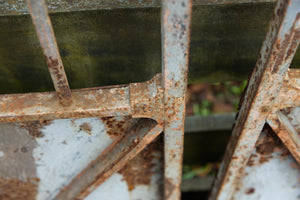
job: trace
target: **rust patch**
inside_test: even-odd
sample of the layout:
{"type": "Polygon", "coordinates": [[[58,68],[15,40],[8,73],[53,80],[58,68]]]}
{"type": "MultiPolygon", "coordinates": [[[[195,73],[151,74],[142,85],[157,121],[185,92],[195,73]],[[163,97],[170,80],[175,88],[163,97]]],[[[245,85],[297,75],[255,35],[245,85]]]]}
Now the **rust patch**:
{"type": "MultiPolygon", "coordinates": [[[[156,164],[154,159],[158,157],[154,154],[160,152],[161,154],[163,145],[161,138],[160,140],[153,142],[150,144],[143,150],[133,159],[126,164],[118,173],[122,174],[123,176],[123,180],[126,180],[129,191],[133,190],[137,185],[149,185],[151,182],[151,178],[154,173],[153,168],[156,164]]],[[[159,161],[162,162],[162,160],[159,161]]]]}
{"type": "Polygon", "coordinates": [[[5,179],[0,177],[0,199],[3,200],[32,200],[36,198],[38,186],[39,179],[35,178],[27,179],[26,183],[16,178],[5,179]]]}
{"type": "Polygon", "coordinates": [[[257,156],[256,154],[252,154],[249,159],[247,163],[248,166],[254,166],[255,164],[255,160],[257,156]]]}
{"type": "Polygon", "coordinates": [[[136,121],[134,118],[133,120],[131,116],[125,116],[121,118],[122,119],[115,117],[104,117],[100,118],[106,125],[106,126],[108,130],[106,131],[112,139],[120,136],[123,136],[128,129],[131,128],[136,121]]]}
{"type": "Polygon", "coordinates": [[[261,112],[264,113],[268,113],[270,111],[270,107],[268,106],[262,106],[260,109],[261,112]]]}
{"type": "Polygon", "coordinates": [[[88,134],[91,135],[92,128],[90,124],[91,123],[86,123],[88,122],[84,123],[79,126],[81,132],[83,130],[84,131],[88,134]]]}
{"type": "Polygon", "coordinates": [[[284,115],[288,116],[290,113],[291,115],[291,113],[293,109],[294,108],[289,107],[287,108],[285,108],[280,110],[284,115]]]}
{"type": "Polygon", "coordinates": [[[56,69],[57,68],[59,64],[58,59],[54,59],[50,56],[51,57],[46,57],[47,64],[49,68],[54,69],[56,69]]]}
{"type": "Polygon", "coordinates": [[[267,162],[274,157],[271,155],[267,156],[261,156],[259,160],[259,163],[262,163],[267,162]]]}
{"type": "Polygon", "coordinates": [[[172,182],[172,181],[167,178],[165,178],[164,188],[165,190],[165,197],[168,199],[171,195],[172,194],[174,189],[175,189],[175,186],[172,182]]]}
{"type": "Polygon", "coordinates": [[[298,169],[300,169],[300,165],[296,162],[291,162],[290,164],[292,168],[300,170],[298,169]]]}
{"type": "Polygon", "coordinates": [[[256,152],[260,154],[262,156],[268,156],[274,152],[276,148],[277,147],[282,148],[283,146],[282,142],[280,140],[272,130],[269,126],[265,126],[264,129],[265,134],[266,132],[266,136],[261,139],[257,141],[256,148],[256,152]]]}
{"type": "Polygon", "coordinates": [[[52,58],[50,55],[49,57],[45,56],[46,58],[47,64],[56,89],[57,94],[63,106],[68,106],[72,104],[71,92],[69,87],[68,83],[63,66],[61,60],[57,58],[52,58]]]}
{"type": "Polygon", "coordinates": [[[280,153],[280,156],[283,157],[290,155],[290,153],[278,137],[268,125],[265,125],[263,132],[264,136],[259,138],[256,144],[256,153],[253,153],[250,157],[247,163],[248,166],[252,166],[261,164],[267,162],[271,159],[273,158],[273,157],[272,153],[276,153],[274,152],[280,153]]]}
{"type": "Polygon", "coordinates": [[[248,195],[250,195],[254,193],[255,191],[255,189],[253,188],[249,188],[244,192],[248,195]]]}
{"type": "Polygon", "coordinates": [[[19,124],[19,128],[27,130],[29,134],[30,135],[36,138],[40,138],[44,136],[41,131],[42,128],[45,128],[43,127],[49,125],[53,122],[50,120],[45,120],[41,121],[25,122],[23,122],[19,124]]]}

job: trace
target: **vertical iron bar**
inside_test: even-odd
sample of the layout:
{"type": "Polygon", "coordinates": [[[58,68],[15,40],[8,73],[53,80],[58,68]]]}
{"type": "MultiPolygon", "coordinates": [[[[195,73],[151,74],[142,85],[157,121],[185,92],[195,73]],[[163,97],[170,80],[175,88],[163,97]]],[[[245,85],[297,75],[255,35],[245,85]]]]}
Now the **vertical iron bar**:
{"type": "Polygon", "coordinates": [[[27,5],[30,11],[33,23],[34,23],[39,40],[44,53],[54,86],[60,101],[63,106],[69,106],[72,102],[71,92],[60,55],[58,49],[55,36],[53,30],[52,25],[48,13],[45,2],[44,0],[27,0],[27,5]]]}
{"type": "Polygon", "coordinates": [[[278,0],[269,27],[268,32],[263,44],[255,67],[248,85],[236,123],[222,163],[219,170],[210,198],[212,200],[225,200],[232,199],[234,193],[239,185],[239,181],[245,166],[252,152],[254,147],[268,116],[271,112],[275,101],[281,88],[286,73],[299,44],[300,36],[300,0],[278,0]]]}
{"type": "Polygon", "coordinates": [[[164,198],[167,200],[179,200],[181,195],[180,184],[181,186],[182,164],[184,131],[185,109],[185,96],[187,83],[188,65],[189,46],[190,36],[190,26],[192,6],[192,0],[184,0],[180,1],[168,0],[163,0],[162,5],[162,55],[164,98],[164,117],[165,121],[164,132],[164,198]]]}

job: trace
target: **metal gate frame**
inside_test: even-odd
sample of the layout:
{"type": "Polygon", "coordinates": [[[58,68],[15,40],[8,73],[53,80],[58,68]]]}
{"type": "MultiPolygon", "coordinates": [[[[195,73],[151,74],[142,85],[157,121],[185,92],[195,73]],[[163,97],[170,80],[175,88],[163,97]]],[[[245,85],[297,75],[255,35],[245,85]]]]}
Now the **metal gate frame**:
{"type": "Polygon", "coordinates": [[[33,93],[5,95],[0,95],[0,122],[21,122],[73,118],[101,117],[120,116],[128,115],[139,119],[125,136],[114,142],[94,161],[72,180],[70,184],[61,190],[55,199],[83,199],[115,172],[119,170],[152,141],[163,131],[164,135],[164,199],[180,199],[180,192],[182,164],[183,143],[185,110],[185,97],[187,82],[190,28],[192,1],[188,0],[176,1],[164,0],[162,4],[162,48],[163,52],[162,75],[158,74],[149,81],[141,83],[75,90],[70,90],[68,82],[60,55],[47,9],[44,0],[27,0],[27,4],[49,69],[56,92],[33,93]]]}
{"type": "Polygon", "coordinates": [[[268,123],[285,145],[300,165],[300,136],[296,129],[284,113],[284,109],[292,110],[294,108],[300,106],[300,69],[288,69],[292,61],[294,55],[299,45],[300,37],[300,0],[278,0],[264,41],[255,67],[247,86],[246,92],[241,103],[241,107],[221,166],[210,197],[211,200],[216,199],[222,200],[233,199],[234,192],[237,190],[245,168],[265,123],[268,123]]]}
{"type": "MultiPolygon", "coordinates": [[[[158,74],[152,79],[146,82],[114,86],[74,90],[70,90],[46,6],[44,0],[26,0],[51,75],[56,92],[0,95],[0,122],[21,122],[73,118],[123,116],[128,115],[138,119],[126,135],[113,143],[96,160],[91,163],[66,187],[61,190],[55,199],[83,199],[113,174],[119,170],[162,132],[164,132],[164,199],[179,199],[180,195],[185,109],[185,96],[187,81],[189,42],[192,1],[188,0],[176,1],[164,0],[162,4],[162,74],[158,74]]],[[[300,70],[288,68],[299,44],[300,36],[300,0],[279,0],[275,9],[266,38],[261,49],[256,65],[249,82],[225,157],[221,167],[212,192],[211,199],[230,199],[233,195],[244,167],[249,158],[262,129],[266,122],[271,126],[300,164],[300,139],[297,133],[285,115],[282,109],[299,107],[299,87],[300,70]]]]}

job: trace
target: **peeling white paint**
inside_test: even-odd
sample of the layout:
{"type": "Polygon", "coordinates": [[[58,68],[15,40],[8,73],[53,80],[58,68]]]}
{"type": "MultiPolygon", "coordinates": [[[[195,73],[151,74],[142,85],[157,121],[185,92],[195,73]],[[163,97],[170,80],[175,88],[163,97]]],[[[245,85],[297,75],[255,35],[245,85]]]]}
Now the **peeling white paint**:
{"type": "MultiPolygon", "coordinates": [[[[291,156],[285,157],[281,157],[280,153],[276,152],[272,154],[273,158],[259,165],[249,166],[244,169],[246,174],[243,178],[241,182],[239,191],[235,192],[234,199],[237,200],[280,200],[287,199],[291,200],[300,198],[300,171],[295,160],[291,156]]],[[[258,156],[257,160],[260,158],[258,156]]]]}
{"type": "Polygon", "coordinates": [[[0,157],[3,157],[4,156],[4,152],[2,151],[0,151],[0,157]]]}
{"type": "Polygon", "coordinates": [[[65,186],[92,161],[101,154],[101,153],[113,140],[106,132],[105,124],[98,118],[83,118],[79,119],[64,119],[54,120],[52,123],[41,130],[44,136],[43,138],[36,138],[38,146],[34,149],[33,154],[37,167],[37,173],[40,180],[37,198],[38,200],[53,199],[62,187],[65,186]],[[85,123],[89,123],[91,130],[89,131],[81,130],[83,129],[79,126],[85,123]]]}
{"type": "Polygon", "coordinates": [[[153,173],[151,177],[151,181],[149,185],[138,185],[130,192],[128,188],[127,183],[124,179],[122,174],[116,173],[113,175],[83,200],[162,200],[162,172],[161,153],[156,153],[153,162],[155,164],[152,170],[153,173]]]}

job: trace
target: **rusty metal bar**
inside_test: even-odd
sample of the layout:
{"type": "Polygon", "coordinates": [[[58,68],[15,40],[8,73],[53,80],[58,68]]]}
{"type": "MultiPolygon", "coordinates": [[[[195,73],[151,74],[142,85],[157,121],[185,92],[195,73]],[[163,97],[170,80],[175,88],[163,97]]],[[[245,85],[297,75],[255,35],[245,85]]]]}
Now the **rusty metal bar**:
{"type": "Polygon", "coordinates": [[[103,117],[108,116],[132,115],[134,117],[145,117],[154,119],[161,123],[162,113],[163,115],[162,102],[161,74],[157,74],[152,80],[141,83],[132,83],[128,85],[114,86],[95,88],[72,90],[73,101],[72,105],[65,107],[60,106],[59,100],[55,92],[18,94],[6,95],[0,95],[0,122],[10,122],[44,120],[67,118],[103,117]]]}
{"type": "Polygon", "coordinates": [[[300,81],[299,83],[300,77],[300,69],[288,69],[288,71],[286,74],[282,87],[274,104],[272,109],[272,113],[274,113],[281,109],[289,107],[295,107],[300,106],[300,81]]]}
{"type": "Polygon", "coordinates": [[[300,69],[289,69],[287,73],[282,87],[274,105],[273,108],[272,114],[270,114],[267,120],[268,123],[292,154],[300,165],[300,142],[299,144],[300,139],[298,135],[297,131],[290,121],[290,116],[285,116],[284,112],[288,111],[289,114],[293,108],[300,106],[300,69]]]}
{"type": "Polygon", "coordinates": [[[125,136],[121,138],[112,144],[92,163],[82,172],[67,186],[55,197],[56,200],[75,199],[82,199],[92,192],[94,190],[114,173],[121,169],[125,164],[135,156],[158,136],[162,131],[162,126],[153,120],[144,118],[139,120],[125,136]]]}
{"type": "Polygon", "coordinates": [[[60,55],[58,49],[54,33],[44,0],[27,0],[27,5],[30,11],[31,17],[36,29],[37,34],[45,57],[47,62],[48,67],[53,83],[61,104],[64,106],[68,106],[72,104],[72,99],[71,92],[60,55]]]}
{"type": "Polygon", "coordinates": [[[179,200],[181,195],[180,187],[181,183],[183,147],[185,111],[185,97],[187,82],[188,66],[190,31],[190,26],[192,6],[192,0],[175,1],[169,0],[164,0],[162,3],[162,37],[163,77],[164,99],[164,117],[165,121],[164,130],[164,198],[167,200],[179,200]]]}
{"type": "Polygon", "coordinates": [[[67,107],[62,107],[55,92],[35,93],[20,94],[4,95],[0,95],[0,122],[19,122],[24,121],[45,120],[65,118],[76,118],[109,116],[130,115],[132,111],[130,106],[129,85],[112,88],[95,88],[76,90],[72,90],[73,104],[67,107]]]}
{"type": "Polygon", "coordinates": [[[297,132],[286,116],[280,111],[279,111],[275,114],[271,115],[268,119],[268,123],[289,150],[297,162],[300,164],[300,137],[299,137],[297,132]]]}
{"type": "Polygon", "coordinates": [[[286,73],[298,46],[300,37],[300,0],[278,0],[268,31],[268,32],[260,53],[258,59],[247,88],[237,121],[234,128],[230,142],[227,147],[226,153],[221,166],[210,197],[211,200],[216,199],[222,200],[231,199],[236,188],[244,167],[250,156],[261,131],[265,123],[267,118],[271,111],[275,100],[281,88],[286,73]]]}
{"type": "MultiPolygon", "coordinates": [[[[47,0],[48,9],[50,13],[55,12],[63,12],[78,11],[97,10],[106,9],[129,8],[142,8],[161,7],[161,0],[133,0],[129,1],[111,0],[110,1],[104,0],[72,0],[68,1],[54,0],[47,0]]],[[[28,10],[25,4],[25,0],[17,0],[19,1],[11,0],[6,0],[5,3],[0,3],[0,16],[11,15],[17,15],[28,14],[28,10]]],[[[271,3],[277,2],[274,0],[193,0],[193,6],[202,5],[207,5],[230,4],[253,3],[260,3],[273,2],[271,3]]]]}

